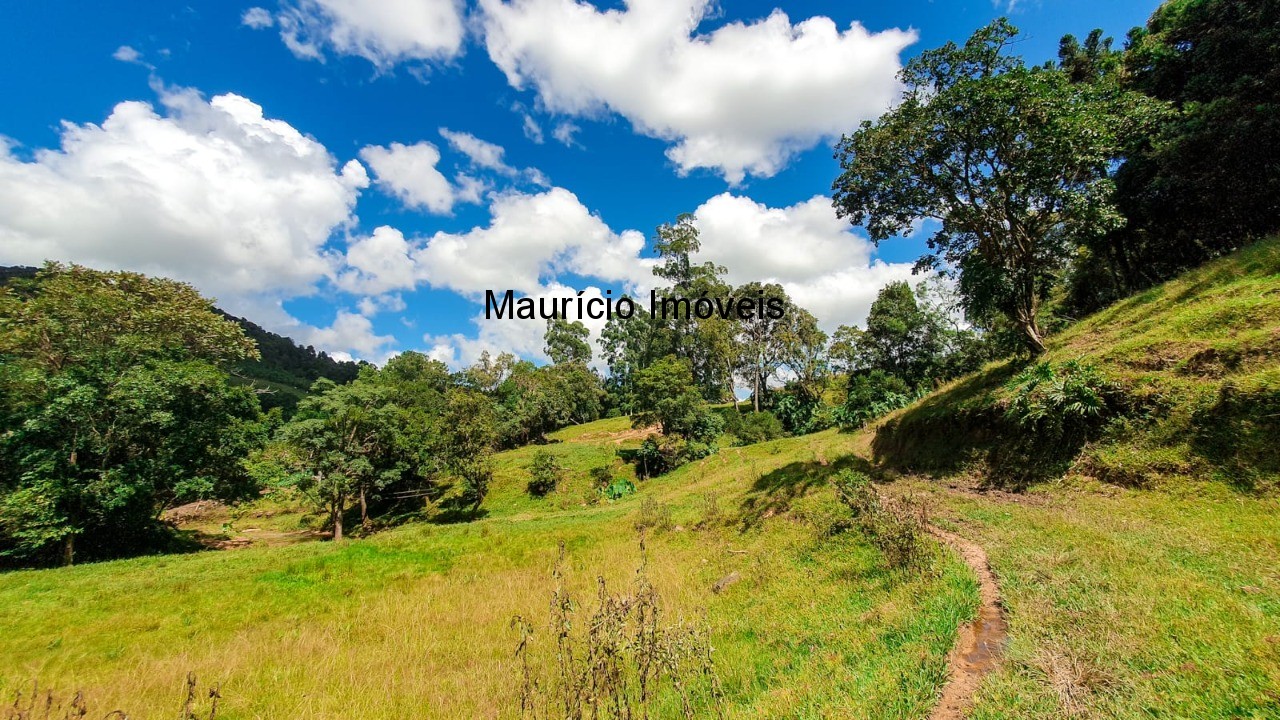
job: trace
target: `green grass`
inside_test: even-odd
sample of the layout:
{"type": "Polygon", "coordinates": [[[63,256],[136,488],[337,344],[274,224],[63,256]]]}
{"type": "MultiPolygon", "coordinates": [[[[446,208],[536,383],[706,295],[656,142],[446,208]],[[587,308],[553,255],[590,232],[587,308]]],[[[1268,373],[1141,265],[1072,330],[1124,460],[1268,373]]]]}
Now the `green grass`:
{"type": "Polygon", "coordinates": [[[1051,338],[1043,361],[1059,365],[1073,359],[1090,364],[1117,386],[1133,410],[1116,417],[1079,448],[1040,447],[1041,453],[1008,453],[1009,446],[1036,447],[1037,440],[1002,416],[1019,365],[1005,362],[953,383],[868,429],[865,444],[895,491],[927,495],[937,522],[983,544],[1001,587],[1010,620],[1009,662],[983,683],[972,718],[1280,718],[1280,503],[1275,492],[1280,485],[1280,239],[1271,239],[1112,306],[1051,338]],[[1023,493],[1002,492],[991,471],[1003,463],[1028,463],[1042,478],[1023,493]]]}
{"type": "Polygon", "coordinates": [[[901,486],[929,497],[937,521],[982,544],[998,577],[1010,621],[1009,661],[983,684],[973,720],[1008,718],[1280,718],[1280,500],[1237,496],[1181,497],[1165,492],[1092,486],[1043,488],[1023,496],[952,493],[933,483],[903,480],[901,486]]]}
{"type": "Polygon", "coordinates": [[[545,500],[524,493],[531,448],[501,454],[485,518],[453,525],[413,524],[344,544],[318,542],[160,557],[0,575],[4,631],[0,636],[0,691],[10,696],[34,680],[67,694],[83,689],[94,709],[125,709],[134,718],[170,717],[177,711],[184,674],[193,669],[204,683],[222,683],[221,718],[284,717],[514,717],[517,708],[519,671],[513,654],[518,637],[509,622],[517,613],[535,621],[534,657],[549,663],[548,607],[557,542],[567,543],[570,590],[583,601],[592,597],[596,575],[624,590],[640,562],[639,535],[633,526],[646,499],[669,507],[672,527],[647,532],[648,574],[661,594],[666,618],[707,624],[731,718],[925,717],[942,680],[956,625],[975,611],[977,587],[960,561],[940,551],[922,574],[885,571],[877,553],[854,534],[824,534],[840,508],[826,482],[835,458],[846,455],[853,438],[830,433],[731,450],[640,485],[640,493],[615,502],[583,503],[586,472],[635,439],[615,441],[629,427],[623,418],[557,432],[551,445],[570,472],[564,487],[545,500]],[[732,572],[742,579],[717,594],[711,587],[732,572]]]}
{"type": "MultiPolygon", "coordinates": [[[[1243,491],[1270,491],[1280,486],[1280,352],[1280,238],[1272,238],[1137,295],[1085,319],[1049,339],[1043,361],[1056,365],[1073,360],[1093,365],[1120,387],[1132,411],[1106,428],[1074,458],[1070,471],[1115,484],[1139,487],[1168,487],[1211,479],[1243,491]]],[[[1020,367],[1009,361],[955,382],[881,423],[874,446],[879,459],[903,469],[941,474],[981,473],[992,466],[995,451],[1018,439],[1019,429],[1003,419],[1003,403],[1011,396],[1007,384],[1020,367]]],[[[1048,467],[1045,476],[1054,477],[1064,468],[1048,467]]]]}

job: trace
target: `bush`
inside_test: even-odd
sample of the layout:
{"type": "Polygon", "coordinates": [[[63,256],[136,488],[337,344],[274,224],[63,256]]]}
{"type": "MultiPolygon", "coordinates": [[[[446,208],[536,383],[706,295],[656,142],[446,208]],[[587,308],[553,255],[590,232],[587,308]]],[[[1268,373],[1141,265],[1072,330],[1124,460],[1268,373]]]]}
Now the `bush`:
{"type": "Polygon", "coordinates": [[[1049,363],[1042,363],[1029,367],[1014,378],[1008,386],[1015,394],[1005,405],[1005,417],[1036,436],[1040,442],[1080,444],[1116,413],[1120,396],[1117,386],[1102,377],[1094,366],[1073,361],[1064,362],[1056,369],[1049,363]]]}
{"type": "Polygon", "coordinates": [[[593,468],[590,472],[594,491],[597,497],[603,497],[613,501],[636,492],[635,484],[630,479],[614,477],[612,467],[606,465],[593,468]]]}
{"type": "Polygon", "coordinates": [[[927,548],[924,538],[927,524],[922,509],[911,504],[882,499],[867,475],[850,470],[843,470],[836,476],[835,486],[839,498],[851,512],[854,527],[860,530],[881,553],[889,567],[895,569],[906,569],[919,566],[926,556],[927,548]]]}
{"type": "Polygon", "coordinates": [[[854,375],[849,378],[847,401],[834,412],[835,420],[842,429],[858,429],[878,418],[913,402],[918,396],[905,382],[878,369],[865,374],[854,375]]]}
{"type": "Polygon", "coordinates": [[[564,475],[564,470],[556,456],[545,449],[540,449],[534,455],[530,468],[531,478],[527,487],[529,494],[536,497],[543,497],[556,490],[564,475]]]}
{"type": "Polygon", "coordinates": [[[554,718],[666,718],[725,717],[724,695],[716,671],[707,627],[682,620],[664,626],[665,605],[649,580],[644,563],[640,566],[629,592],[611,593],[603,578],[597,580],[595,609],[571,596],[565,581],[563,543],[555,568],[548,631],[555,644],[537,642],[533,624],[519,615],[512,622],[520,637],[514,654],[519,662],[520,718],[530,720],[550,720],[554,718]],[[664,704],[664,697],[672,697],[672,705],[664,704]]]}
{"type": "Polygon", "coordinates": [[[776,415],[767,411],[744,413],[732,412],[726,413],[725,431],[736,438],[735,445],[742,446],[764,442],[782,437],[784,433],[783,425],[776,415]]]}
{"type": "Polygon", "coordinates": [[[710,456],[719,450],[715,442],[704,442],[679,437],[663,436],[654,434],[645,439],[636,453],[635,460],[642,478],[654,477],[669,472],[682,465],[710,456]]]}
{"type": "Polygon", "coordinates": [[[804,400],[793,394],[783,394],[774,405],[773,411],[780,420],[783,428],[792,435],[802,435],[820,431],[832,426],[835,422],[830,411],[821,402],[804,400]]]}

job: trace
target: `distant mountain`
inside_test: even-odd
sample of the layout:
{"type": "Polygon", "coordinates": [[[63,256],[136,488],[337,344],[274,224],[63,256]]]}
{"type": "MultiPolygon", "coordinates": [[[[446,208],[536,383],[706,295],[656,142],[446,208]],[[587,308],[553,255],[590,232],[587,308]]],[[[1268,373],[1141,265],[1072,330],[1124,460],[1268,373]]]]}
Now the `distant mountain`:
{"type": "Polygon", "coordinates": [[[263,408],[282,407],[288,415],[317,379],[324,377],[340,384],[349,382],[355,378],[364,363],[337,360],[311,346],[302,347],[289,338],[267,331],[249,320],[236,317],[219,310],[221,314],[238,323],[257,344],[261,355],[261,360],[238,363],[233,369],[233,375],[265,391],[258,396],[263,408]]]}
{"type": "MultiPolygon", "coordinates": [[[[282,407],[288,415],[315,381],[323,377],[340,384],[353,381],[363,363],[335,360],[326,353],[310,346],[302,347],[289,338],[268,331],[248,320],[217,310],[221,314],[239,324],[248,336],[258,344],[261,360],[242,362],[232,368],[233,375],[242,382],[263,390],[258,397],[264,409],[282,407]]],[[[21,266],[0,266],[0,287],[14,279],[35,277],[40,268],[21,266]]]]}

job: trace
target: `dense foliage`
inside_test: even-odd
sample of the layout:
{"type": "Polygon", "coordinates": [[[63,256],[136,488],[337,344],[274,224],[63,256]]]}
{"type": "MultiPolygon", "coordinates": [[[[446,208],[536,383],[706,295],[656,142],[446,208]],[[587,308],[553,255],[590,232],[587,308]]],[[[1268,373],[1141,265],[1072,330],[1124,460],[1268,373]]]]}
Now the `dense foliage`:
{"type": "Polygon", "coordinates": [[[227,315],[229,319],[237,323],[258,347],[259,358],[239,361],[232,366],[232,375],[240,382],[246,383],[255,389],[264,411],[278,406],[287,414],[291,414],[299,401],[306,395],[313,383],[322,378],[341,384],[352,381],[358,373],[362,363],[337,360],[311,346],[300,346],[291,339],[268,331],[248,320],[227,315]]]}
{"type": "Polygon", "coordinates": [[[842,139],[837,152],[843,171],[834,184],[834,205],[841,216],[866,228],[873,242],[908,233],[924,218],[940,224],[928,241],[931,252],[921,257],[917,267],[956,269],[966,310],[975,321],[1002,315],[1013,321],[1030,353],[1044,351],[1040,309],[1075,245],[1088,236],[1120,227],[1124,223],[1112,200],[1111,167],[1122,157],[1126,138],[1148,130],[1158,117],[1159,103],[1110,83],[1074,83],[1064,71],[1029,66],[1008,51],[1018,31],[1002,19],[976,32],[963,46],[951,43],[910,60],[899,77],[906,88],[901,102],[893,110],[842,139]]]}
{"type": "Polygon", "coordinates": [[[218,315],[189,285],[125,272],[100,272],[76,266],[48,264],[36,279],[13,281],[0,290],[0,556],[19,562],[45,562],[57,556],[69,564],[77,554],[94,559],[141,550],[165,540],[158,516],[166,507],[200,497],[241,498],[253,489],[239,460],[263,440],[267,429],[252,391],[232,383],[225,367],[258,354],[238,326],[218,315]]]}

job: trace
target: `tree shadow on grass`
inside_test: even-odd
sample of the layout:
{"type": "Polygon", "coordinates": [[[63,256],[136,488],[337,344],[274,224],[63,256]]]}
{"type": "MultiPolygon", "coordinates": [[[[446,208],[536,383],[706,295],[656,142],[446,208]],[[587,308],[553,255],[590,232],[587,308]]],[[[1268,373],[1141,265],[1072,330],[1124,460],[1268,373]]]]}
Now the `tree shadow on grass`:
{"type": "Polygon", "coordinates": [[[473,503],[457,495],[446,498],[439,504],[437,513],[431,517],[432,524],[454,524],[471,522],[485,518],[489,515],[489,511],[482,507],[478,507],[473,503]]]}
{"type": "Polygon", "coordinates": [[[757,477],[740,508],[739,530],[745,532],[760,526],[768,518],[787,512],[794,501],[802,497],[811,491],[828,485],[832,476],[844,469],[852,469],[872,475],[875,471],[870,462],[860,456],[849,454],[829,463],[814,461],[793,462],[757,477]]]}

